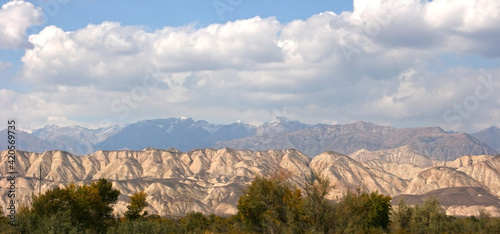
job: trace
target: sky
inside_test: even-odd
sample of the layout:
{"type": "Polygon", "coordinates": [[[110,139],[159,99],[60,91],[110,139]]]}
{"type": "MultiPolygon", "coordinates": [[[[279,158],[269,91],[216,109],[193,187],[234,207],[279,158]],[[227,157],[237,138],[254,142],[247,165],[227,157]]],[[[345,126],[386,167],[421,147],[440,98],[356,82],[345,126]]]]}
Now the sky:
{"type": "Polygon", "coordinates": [[[34,1],[0,1],[0,120],[16,119],[19,126],[35,129],[49,124],[76,125],[93,128],[115,124],[125,124],[147,119],[184,117],[224,124],[240,121],[255,124],[271,121],[277,115],[308,123],[342,124],[363,121],[399,127],[439,126],[446,130],[471,132],[500,124],[500,2],[495,0],[382,0],[326,1],[200,0],[194,1],[38,0],[34,1]]]}

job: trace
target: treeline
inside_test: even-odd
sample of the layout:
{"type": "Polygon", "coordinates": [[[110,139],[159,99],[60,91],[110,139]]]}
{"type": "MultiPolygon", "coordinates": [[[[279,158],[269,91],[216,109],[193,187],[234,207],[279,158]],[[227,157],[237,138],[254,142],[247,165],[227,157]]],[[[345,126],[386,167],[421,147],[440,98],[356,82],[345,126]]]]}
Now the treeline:
{"type": "Polygon", "coordinates": [[[325,198],[331,189],[330,182],[319,175],[309,179],[305,188],[301,190],[287,182],[287,176],[280,174],[268,178],[257,176],[240,197],[238,204],[238,214],[228,217],[222,217],[214,215],[206,216],[198,212],[192,212],[177,218],[166,218],[148,214],[144,210],[147,206],[146,193],[141,191],[134,194],[122,217],[112,216],[113,206],[117,201],[120,192],[109,182],[103,179],[88,185],[79,186],[71,185],[64,188],[54,188],[39,196],[33,196],[31,208],[21,207],[16,216],[16,226],[9,225],[6,217],[2,213],[0,220],[0,233],[178,233],[500,233],[500,218],[492,218],[483,213],[478,217],[458,218],[446,215],[436,200],[432,198],[419,205],[409,206],[401,199],[396,207],[391,207],[391,197],[375,192],[368,193],[359,191],[348,192],[340,202],[331,202],[325,198]]]}

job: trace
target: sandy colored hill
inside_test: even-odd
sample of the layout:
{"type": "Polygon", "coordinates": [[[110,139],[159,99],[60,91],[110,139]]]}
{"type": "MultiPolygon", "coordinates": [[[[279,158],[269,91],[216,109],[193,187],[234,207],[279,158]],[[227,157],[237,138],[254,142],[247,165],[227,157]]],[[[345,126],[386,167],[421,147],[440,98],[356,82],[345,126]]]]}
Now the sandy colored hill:
{"type": "MultiPolygon", "coordinates": [[[[237,213],[236,204],[243,191],[256,175],[270,176],[280,171],[289,173],[291,183],[301,189],[314,170],[328,178],[334,187],[327,198],[335,200],[339,199],[349,190],[377,191],[394,197],[400,195],[423,195],[444,189],[455,189],[452,196],[468,199],[471,190],[459,190],[463,188],[483,189],[479,194],[484,197],[500,197],[500,157],[486,156],[465,156],[449,162],[435,161],[417,153],[409,147],[399,148],[373,152],[362,150],[348,156],[331,151],[325,152],[311,159],[297,150],[275,150],[259,151],[223,149],[202,149],[184,152],[173,149],[164,150],[149,148],[139,151],[122,150],[118,151],[99,151],[89,155],[79,157],[63,151],[48,151],[43,153],[17,152],[16,168],[18,175],[16,182],[18,203],[30,204],[32,193],[38,193],[38,176],[41,167],[43,181],[42,192],[54,187],[66,185],[70,183],[83,184],[105,178],[111,181],[122,192],[115,209],[115,213],[122,214],[133,193],[142,190],[148,192],[149,213],[164,216],[178,216],[190,211],[200,211],[207,214],[231,215],[237,213]]],[[[448,209],[455,210],[453,214],[465,215],[482,209],[493,210],[500,205],[482,203],[478,200],[465,204],[453,201],[449,202],[448,209]]],[[[6,179],[7,167],[0,167],[0,192],[6,194],[9,183],[6,179]]],[[[0,164],[7,165],[7,151],[0,151],[0,164]]],[[[1,207],[6,207],[6,196],[2,196],[0,200],[1,207]]]]}

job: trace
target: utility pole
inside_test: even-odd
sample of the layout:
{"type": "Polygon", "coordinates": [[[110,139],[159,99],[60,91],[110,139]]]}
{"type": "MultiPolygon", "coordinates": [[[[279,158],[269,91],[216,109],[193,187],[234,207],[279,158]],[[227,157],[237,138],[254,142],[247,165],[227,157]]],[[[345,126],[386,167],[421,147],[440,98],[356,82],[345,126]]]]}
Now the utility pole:
{"type": "Polygon", "coordinates": [[[40,162],[39,169],[39,198],[41,194],[41,187],[42,179],[41,174],[42,170],[41,168],[41,164],[40,162]]]}

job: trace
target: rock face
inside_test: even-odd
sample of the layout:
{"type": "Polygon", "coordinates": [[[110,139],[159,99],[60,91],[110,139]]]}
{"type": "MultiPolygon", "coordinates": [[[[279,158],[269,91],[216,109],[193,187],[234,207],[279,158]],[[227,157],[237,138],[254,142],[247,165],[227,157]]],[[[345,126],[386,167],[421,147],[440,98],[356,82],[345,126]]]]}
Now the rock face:
{"type": "MultiPolygon", "coordinates": [[[[414,195],[420,199],[430,194],[437,194],[450,213],[459,215],[474,214],[482,209],[488,210],[495,216],[500,209],[500,204],[495,203],[500,196],[500,156],[466,156],[447,162],[431,160],[406,146],[400,148],[377,151],[360,150],[349,156],[330,151],[324,152],[311,159],[297,150],[273,150],[259,151],[223,149],[201,149],[184,152],[174,149],[162,150],[150,147],[139,151],[124,150],[116,151],[100,151],[80,157],[63,151],[47,151],[43,153],[34,153],[23,151],[16,151],[16,198],[18,204],[30,204],[32,193],[38,193],[39,185],[38,179],[40,171],[43,181],[41,188],[42,193],[48,189],[73,183],[78,185],[92,182],[104,177],[109,180],[122,192],[114,211],[118,214],[123,214],[131,195],[143,189],[148,195],[149,213],[164,216],[181,216],[190,211],[200,211],[207,214],[231,215],[237,212],[236,204],[244,189],[257,174],[269,176],[284,172],[289,175],[288,180],[301,190],[314,171],[328,178],[334,187],[327,197],[333,200],[340,199],[349,190],[377,191],[394,197],[414,195]]],[[[4,194],[8,191],[9,182],[5,179],[8,172],[6,166],[1,166],[0,192],[4,194]]],[[[7,151],[0,151],[0,165],[7,165],[7,151]]],[[[1,196],[0,205],[6,207],[6,196],[1,196]]]]}

